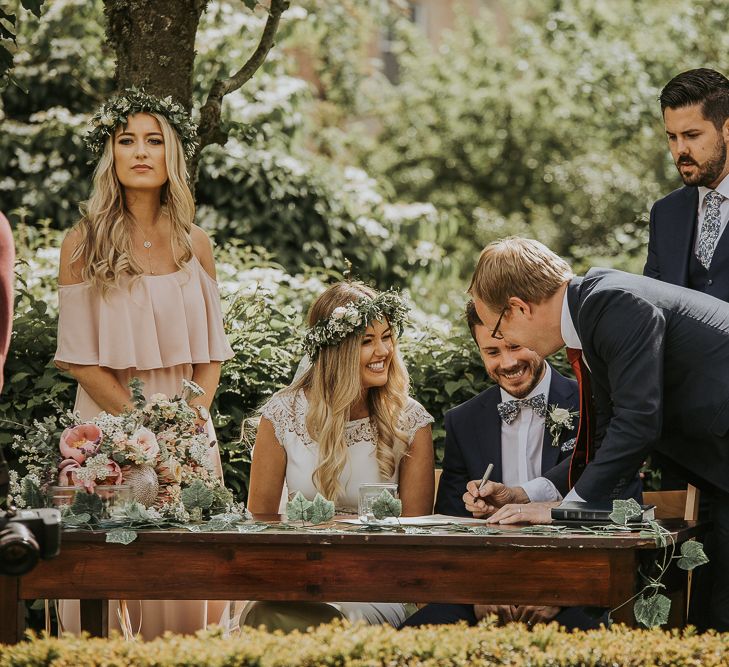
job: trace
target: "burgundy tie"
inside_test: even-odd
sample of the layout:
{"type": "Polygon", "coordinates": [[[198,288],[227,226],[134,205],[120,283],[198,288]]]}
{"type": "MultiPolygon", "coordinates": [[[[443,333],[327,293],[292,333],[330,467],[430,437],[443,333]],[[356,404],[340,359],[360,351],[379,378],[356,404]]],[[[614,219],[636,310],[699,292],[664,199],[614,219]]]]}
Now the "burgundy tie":
{"type": "Polygon", "coordinates": [[[567,356],[575,374],[578,384],[580,397],[579,402],[579,420],[575,446],[572,454],[569,471],[568,484],[569,489],[573,488],[587,464],[594,457],[594,436],[595,432],[594,417],[589,371],[583,359],[581,350],[567,347],[567,356]]]}

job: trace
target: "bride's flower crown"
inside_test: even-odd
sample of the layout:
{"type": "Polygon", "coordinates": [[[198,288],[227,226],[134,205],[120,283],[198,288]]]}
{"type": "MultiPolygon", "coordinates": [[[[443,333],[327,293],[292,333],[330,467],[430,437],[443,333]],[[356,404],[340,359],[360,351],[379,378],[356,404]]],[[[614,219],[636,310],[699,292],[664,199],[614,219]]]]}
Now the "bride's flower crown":
{"type": "Polygon", "coordinates": [[[338,345],[351,334],[364,332],[372,321],[386,319],[390,326],[397,331],[399,337],[402,333],[409,309],[395,290],[389,290],[379,294],[373,298],[366,297],[335,308],[329,317],[317,321],[315,325],[308,330],[304,338],[304,350],[313,361],[321,348],[338,345]]]}
{"type": "Polygon", "coordinates": [[[169,96],[162,99],[147,93],[142,89],[132,87],[105,102],[89,121],[92,127],[85,136],[85,144],[95,155],[101,155],[108,137],[112,135],[116,127],[127,122],[128,116],[140,113],[156,113],[165,117],[179,135],[187,161],[193,157],[196,149],[197,127],[184,107],[169,96]]]}

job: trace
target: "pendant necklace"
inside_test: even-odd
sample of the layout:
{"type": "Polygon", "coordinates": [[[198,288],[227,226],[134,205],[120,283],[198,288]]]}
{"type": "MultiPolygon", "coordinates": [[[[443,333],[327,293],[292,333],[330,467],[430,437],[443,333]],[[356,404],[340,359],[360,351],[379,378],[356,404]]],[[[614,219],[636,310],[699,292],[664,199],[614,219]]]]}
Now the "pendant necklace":
{"type": "MultiPolygon", "coordinates": [[[[148,267],[150,275],[155,275],[155,271],[153,270],[151,258],[151,252],[152,242],[147,239],[143,239],[143,246],[147,251],[148,267]]],[[[152,224],[152,228],[156,224],[160,217],[163,210],[160,208],[152,224]]]]}

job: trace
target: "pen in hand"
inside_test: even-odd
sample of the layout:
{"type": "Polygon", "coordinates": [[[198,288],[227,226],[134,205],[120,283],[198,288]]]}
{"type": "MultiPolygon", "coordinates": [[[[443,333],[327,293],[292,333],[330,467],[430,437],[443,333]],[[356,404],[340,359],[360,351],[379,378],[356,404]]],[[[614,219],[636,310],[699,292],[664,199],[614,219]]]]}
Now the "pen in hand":
{"type": "Polygon", "coordinates": [[[479,491],[483,488],[488,481],[492,472],[494,465],[493,463],[489,463],[479,485],[478,490],[479,491]]]}

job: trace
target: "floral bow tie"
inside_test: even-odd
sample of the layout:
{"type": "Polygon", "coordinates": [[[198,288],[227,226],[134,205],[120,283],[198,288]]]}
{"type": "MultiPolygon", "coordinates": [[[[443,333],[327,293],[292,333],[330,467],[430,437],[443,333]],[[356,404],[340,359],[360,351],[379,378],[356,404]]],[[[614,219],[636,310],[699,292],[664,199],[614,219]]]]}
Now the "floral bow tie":
{"type": "Polygon", "coordinates": [[[512,424],[524,406],[528,406],[532,408],[536,414],[546,419],[547,411],[546,398],[544,394],[539,394],[528,399],[515,399],[502,402],[497,405],[497,411],[502,420],[507,424],[512,424]]]}

